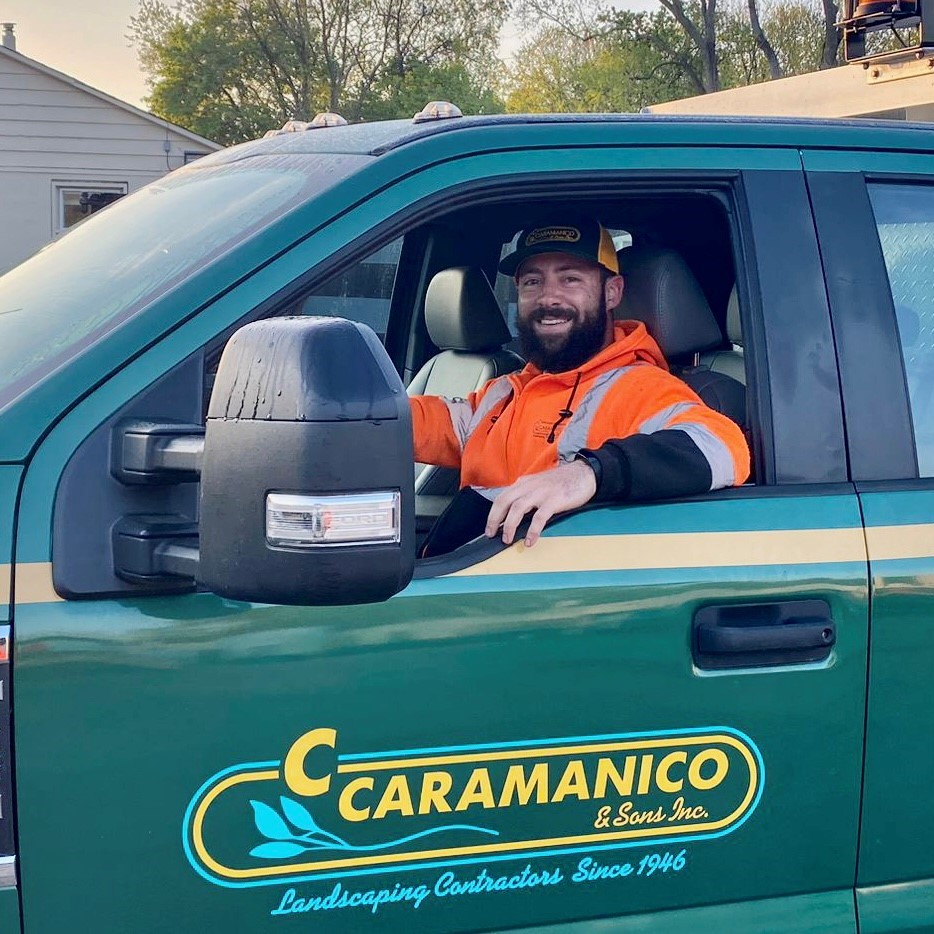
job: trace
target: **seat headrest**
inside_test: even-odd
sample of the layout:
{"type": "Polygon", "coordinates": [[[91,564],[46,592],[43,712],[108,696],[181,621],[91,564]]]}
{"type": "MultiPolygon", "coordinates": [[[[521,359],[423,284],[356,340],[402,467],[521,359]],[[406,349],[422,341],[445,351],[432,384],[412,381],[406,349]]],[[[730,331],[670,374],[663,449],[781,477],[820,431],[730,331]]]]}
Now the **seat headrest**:
{"type": "Polygon", "coordinates": [[[469,267],[452,267],[438,272],[431,280],[425,296],[425,321],[430,338],[439,349],[472,352],[480,352],[500,348],[511,340],[510,331],[490,285],[482,271],[469,267]]]}
{"type": "Polygon", "coordinates": [[[727,337],[731,343],[738,346],[742,346],[743,342],[742,335],[742,329],[737,287],[735,284],[732,289],[729,297],[727,309],[726,324],[727,337]]]}
{"type": "Polygon", "coordinates": [[[709,350],[723,343],[723,336],[698,282],[682,257],[674,249],[638,246],[619,251],[620,267],[625,283],[622,304],[613,312],[616,319],[642,320],[668,360],[709,350]]]}

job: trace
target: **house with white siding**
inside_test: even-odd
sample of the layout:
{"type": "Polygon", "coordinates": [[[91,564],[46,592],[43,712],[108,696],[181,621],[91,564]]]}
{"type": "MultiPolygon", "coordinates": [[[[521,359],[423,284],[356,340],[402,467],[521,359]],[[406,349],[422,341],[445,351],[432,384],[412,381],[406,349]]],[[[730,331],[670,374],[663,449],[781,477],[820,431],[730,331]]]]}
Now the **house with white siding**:
{"type": "Polygon", "coordinates": [[[217,144],[97,90],[17,52],[9,24],[4,24],[3,43],[0,47],[0,274],[4,273],[89,214],[194,159],[221,148],[217,144]]]}

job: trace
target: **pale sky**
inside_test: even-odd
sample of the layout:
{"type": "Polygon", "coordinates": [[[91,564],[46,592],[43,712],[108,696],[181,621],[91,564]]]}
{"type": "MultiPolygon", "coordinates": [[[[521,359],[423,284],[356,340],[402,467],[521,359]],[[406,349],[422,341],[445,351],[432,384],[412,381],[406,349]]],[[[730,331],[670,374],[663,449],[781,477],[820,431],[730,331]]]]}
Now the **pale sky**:
{"type": "Polygon", "coordinates": [[[16,23],[15,32],[18,52],[136,106],[142,106],[142,97],[148,92],[143,75],[139,71],[136,53],[125,37],[130,19],[138,10],[138,0],[0,0],[0,22],[16,23]]]}

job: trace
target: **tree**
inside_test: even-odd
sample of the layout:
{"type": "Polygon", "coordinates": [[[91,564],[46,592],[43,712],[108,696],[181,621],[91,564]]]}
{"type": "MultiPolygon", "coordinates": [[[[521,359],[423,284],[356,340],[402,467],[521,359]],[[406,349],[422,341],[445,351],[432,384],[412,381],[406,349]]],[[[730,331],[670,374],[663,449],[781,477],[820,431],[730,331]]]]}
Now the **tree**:
{"type": "Polygon", "coordinates": [[[702,91],[701,71],[694,51],[672,18],[662,10],[654,13],[619,11],[600,14],[587,23],[580,20],[571,31],[556,24],[547,24],[520,48],[508,76],[507,110],[514,112],[635,112],[652,103],[702,91]]]}
{"type": "Polygon", "coordinates": [[[595,50],[587,40],[583,40],[556,26],[547,26],[521,46],[517,53],[510,77],[511,89],[505,102],[509,112],[572,112],[584,110],[587,84],[583,76],[583,69],[592,60],[595,50]]]}
{"type": "MultiPolygon", "coordinates": [[[[590,63],[615,61],[621,70],[618,77],[629,88],[621,96],[629,104],[645,98],[637,92],[640,85],[652,102],[689,94],[699,94],[827,67],[837,62],[839,39],[834,25],[838,9],[834,0],[761,0],[658,0],[662,8],[648,14],[609,9],[609,0],[520,0],[527,19],[546,24],[526,44],[519,57],[530,54],[546,31],[558,30],[570,39],[590,42],[590,63]]],[[[558,64],[566,71],[578,68],[574,54],[558,64]]],[[[586,99],[594,94],[583,92],[576,97],[586,99]]]]}
{"type": "Polygon", "coordinates": [[[717,43],[717,0],[659,0],[663,7],[669,12],[696,50],[700,65],[702,91],[707,92],[720,91],[719,62],[717,43]]]}
{"type": "Polygon", "coordinates": [[[252,137],[291,118],[307,120],[320,110],[338,111],[351,121],[367,115],[412,116],[412,95],[427,94],[414,109],[448,89],[460,92],[461,101],[493,110],[500,104],[492,91],[491,67],[499,29],[506,14],[507,0],[423,0],[182,0],[172,9],[161,0],[142,0],[139,14],[131,19],[130,33],[153,91],[147,101],[155,113],[226,144],[252,137]]]}

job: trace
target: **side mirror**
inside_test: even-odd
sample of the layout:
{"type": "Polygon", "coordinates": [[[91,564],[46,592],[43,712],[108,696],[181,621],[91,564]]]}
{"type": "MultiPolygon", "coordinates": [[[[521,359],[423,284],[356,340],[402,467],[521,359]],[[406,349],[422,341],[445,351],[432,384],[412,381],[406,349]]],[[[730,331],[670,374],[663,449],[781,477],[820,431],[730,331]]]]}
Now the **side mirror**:
{"type": "Polygon", "coordinates": [[[413,465],[411,416],[404,386],[376,335],[367,326],[343,319],[300,317],[255,321],[236,332],[223,352],[209,405],[201,473],[200,580],[211,590],[225,597],[268,603],[304,605],[352,604],[383,601],[404,588],[411,580],[415,562],[413,465]]]}

